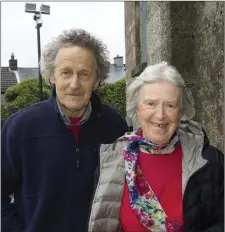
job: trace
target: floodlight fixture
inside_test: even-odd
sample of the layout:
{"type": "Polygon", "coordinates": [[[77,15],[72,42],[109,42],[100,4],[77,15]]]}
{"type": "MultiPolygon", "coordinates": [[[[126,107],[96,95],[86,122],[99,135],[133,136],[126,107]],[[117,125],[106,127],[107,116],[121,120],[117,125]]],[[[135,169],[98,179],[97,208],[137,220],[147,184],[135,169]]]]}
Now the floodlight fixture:
{"type": "Polygon", "coordinates": [[[42,18],[42,14],[50,14],[50,6],[41,4],[39,11],[36,10],[36,4],[34,3],[25,3],[25,12],[30,13],[34,13],[34,14],[33,18],[36,23],[37,34],[37,38],[38,56],[38,61],[39,79],[40,99],[40,101],[42,101],[43,99],[42,80],[41,70],[40,66],[41,52],[40,35],[40,29],[43,23],[42,18]]]}
{"type": "Polygon", "coordinates": [[[40,9],[41,14],[50,14],[50,6],[41,4],[40,9]]]}
{"type": "Polygon", "coordinates": [[[30,13],[36,13],[37,12],[36,9],[36,4],[34,3],[25,3],[25,12],[30,13]]]}

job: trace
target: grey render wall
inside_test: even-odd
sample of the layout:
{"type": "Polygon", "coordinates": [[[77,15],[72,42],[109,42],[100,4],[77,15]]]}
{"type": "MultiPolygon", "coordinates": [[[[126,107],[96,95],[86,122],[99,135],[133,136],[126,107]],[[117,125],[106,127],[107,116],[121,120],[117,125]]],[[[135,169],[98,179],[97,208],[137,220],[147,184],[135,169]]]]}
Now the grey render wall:
{"type": "Polygon", "coordinates": [[[147,59],[148,65],[156,63],[164,60],[169,62],[176,67],[183,76],[188,88],[192,93],[196,111],[196,115],[194,119],[202,124],[205,129],[212,144],[224,151],[224,135],[223,131],[224,125],[224,90],[223,92],[224,78],[223,72],[224,66],[224,2],[183,2],[176,1],[172,2],[147,2],[147,59]]]}

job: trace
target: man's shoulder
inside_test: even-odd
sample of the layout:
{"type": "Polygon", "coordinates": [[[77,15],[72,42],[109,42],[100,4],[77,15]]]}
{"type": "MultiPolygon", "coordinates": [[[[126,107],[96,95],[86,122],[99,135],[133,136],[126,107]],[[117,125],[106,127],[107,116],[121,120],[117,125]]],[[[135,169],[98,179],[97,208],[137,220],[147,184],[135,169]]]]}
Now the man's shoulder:
{"type": "Polygon", "coordinates": [[[117,111],[113,108],[109,106],[105,105],[103,105],[102,115],[103,119],[104,119],[109,123],[112,125],[120,125],[124,127],[126,127],[126,133],[127,131],[127,124],[124,116],[123,116],[117,111]]]}
{"type": "Polygon", "coordinates": [[[125,125],[126,124],[126,120],[125,119],[120,113],[110,106],[106,105],[102,105],[102,118],[108,120],[106,121],[110,120],[112,124],[113,122],[116,123],[121,123],[125,125]]]}
{"type": "Polygon", "coordinates": [[[21,118],[23,119],[29,117],[29,118],[34,117],[36,117],[43,114],[46,114],[46,109],[47,111],[50,107],[48,100],[43,102],[37,103],[35,104],[25,108],[24,109],[17,112],[11,115],[12,120],[20,120],[21,118]]]}
{"type": "Polygon", "coordinates": [[[43,101],[45,102],[38,103],[31,106],[25,108],[9,116],[5,123],[5,125],[8,124],[13,124],[10,126],[17,127],[15,128],[21,127],[21,128],[25,125],[27,125],[40,122],[45,118],[46,118],[51,107],[48,101],[43,101]]]}
{"type": "Polygon", "coordinates": [[[120,116],[121,117],[120,113],[112,107],[108,105],[102,104],[103,114],[107,114],[115,116],[120,116]]]}
{"type": "Polygon", "coordinates": [[[100,124],[100,130],[102,134],[101,139],[102,137],[102,143],[112,143],[118,138],[124,135],[128,130],[128,127],[125,118],[119,114],[116,110],[109,106],[105,105],[103,105],[102,110],[102,112],[100,124]]]}

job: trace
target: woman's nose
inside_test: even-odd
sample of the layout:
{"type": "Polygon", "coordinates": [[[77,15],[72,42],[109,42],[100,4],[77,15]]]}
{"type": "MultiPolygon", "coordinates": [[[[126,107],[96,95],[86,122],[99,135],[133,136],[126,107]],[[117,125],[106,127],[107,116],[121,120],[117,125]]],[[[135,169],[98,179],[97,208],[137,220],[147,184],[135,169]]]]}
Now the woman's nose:
{"type": "Polygon", "coordinates": [[[155,113],[155,117],[160,120],[164,119],[164,115],[165,115],[164,111],[164,107],[162,106],[158,106],[155,113]]]}

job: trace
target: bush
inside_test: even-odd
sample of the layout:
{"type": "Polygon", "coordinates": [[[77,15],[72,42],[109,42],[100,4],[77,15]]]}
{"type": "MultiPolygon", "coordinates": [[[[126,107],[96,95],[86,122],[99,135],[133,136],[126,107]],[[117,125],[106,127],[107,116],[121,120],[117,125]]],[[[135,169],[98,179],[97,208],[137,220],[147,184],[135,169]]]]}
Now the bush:
{"type": "MultiPolygon", "coordinates": [[[[27,107],[39,102],[39,91],[38,78],[29,78],[16,85],[11,87],[6,90],[4,98],[5,102],[1,106],[1,118],[2,124],[8,116],[27,107]]],[[[102,103],[108,105],[114,106],[119,113],[125,117],[126,115],[126,79],[124,78],[114,83],[106,83],[101,87],[95,90],[96,93],[99,97],[102,103]]],[[[51,91],[51,86],[48,86],[43,80],[43,96],[44,100],[48,99],[50,95],[51,91]]]]}
{"type": "MultiPolygon", "coordinates": [[[[16,112],[34,104],[39,102],[39,82],[38,78],[29,78],[27,79],[22,81],[18,84],[10,87],[6,90],[4,97],[5,102],[1,105],[1,121],[5,121],[6,118],[10,115],[16,112]]],[[[51,87],[49,86],[43,81],[43,100],[45,100],[49,98],[51,91],[51,87]]]]}
{"type": "Polygon", "coordinates": [[[108,105],[115,106],[116,110],[122,115],[125,117],[126,115],[126,78],[124,78],[114,83],[106,83],[101,87],[100,87],[94,91],[99,97],[102,103],[108,105]]]}

